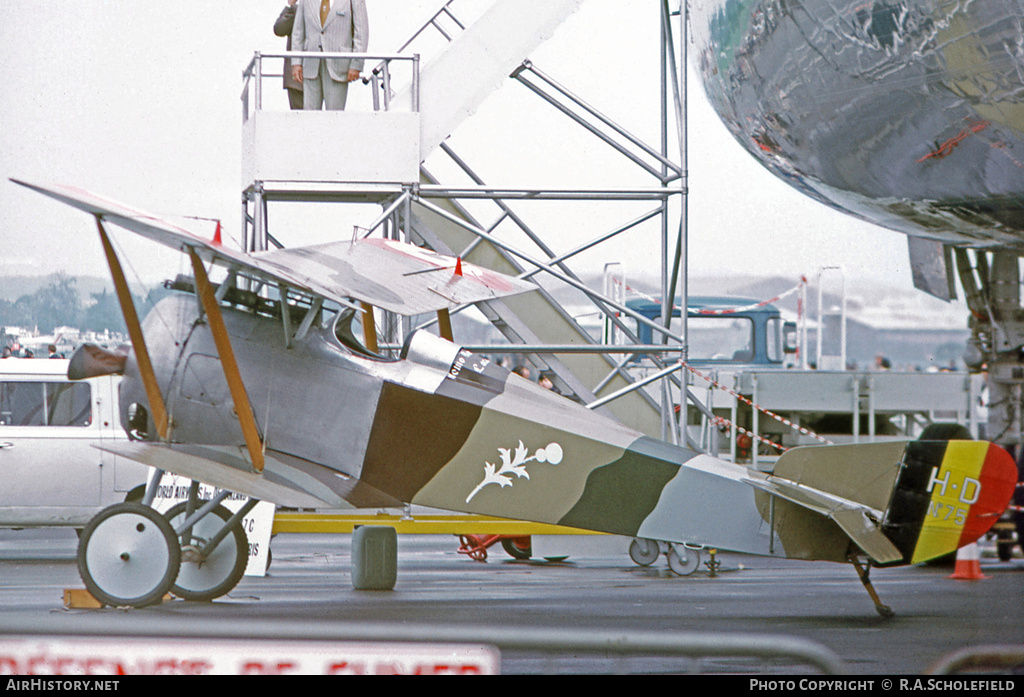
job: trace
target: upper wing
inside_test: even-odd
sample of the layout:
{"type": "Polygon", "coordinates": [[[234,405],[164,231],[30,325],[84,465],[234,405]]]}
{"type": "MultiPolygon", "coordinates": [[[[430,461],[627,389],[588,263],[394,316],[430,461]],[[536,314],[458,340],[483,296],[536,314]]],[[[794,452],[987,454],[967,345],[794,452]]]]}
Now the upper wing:
{"type": "Polygon", "coordinates": [[[352,298],[401,315],[422,314],[463,304],[503,297],[537,289],[533,284],[463,262],[455,258],[396,241],[371,239],[286,249],[254,254],[229,249],[155,216],[73,186],[34,184],[12,179],[16,183],[27,187],[164,245],[181,250],[192,248],[208,261],[241,270],[265,282],[314,295],[347,306],[352,298]]]}
{"type": "Polygon", "coordinates": [[[255,257],[262,268],[276,268],[325,295],[332,294],[347,295],[401,315],[416,315],[464,304],[493,299],[537,289],[533,284],[416,246],[385,239],[365,239],[352,242],[343,241],[308,247],[288,248],[262,253],[255,257]]]}

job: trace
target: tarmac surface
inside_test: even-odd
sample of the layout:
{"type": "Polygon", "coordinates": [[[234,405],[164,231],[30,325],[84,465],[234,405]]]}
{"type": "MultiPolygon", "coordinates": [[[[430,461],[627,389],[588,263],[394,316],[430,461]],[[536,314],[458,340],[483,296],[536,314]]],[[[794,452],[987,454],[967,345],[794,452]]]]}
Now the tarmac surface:
{"type": "MultiPolygon", "coordinates": [[[[573,538],[562,542],[569,556],[563,560],[514,560],[495,544],[483,563],[458,553],[458,537],[445,535],[400,535],[398,580],[392,591],[359,591],[352,589],[348,535],[280,534],[272,542],[273,559],[266,577],[247,577],[227,596],[207,604],[174,599],[152,608],[83,610],[63,607],[64,589],[84,588],[75,565],[76,537],[70,529],[0,531],[0,639],[29,633],[69,638],[78,635],[220,637],[243,643],[257,638],[302,639],[462,640],[496,646],[503,674],[612,673],[713,673],[780,674],[835,672],[852,675],[922,675],[955,651],[986,645],[1024,645],[1024,563],[1018,551],[1008,563],[982,554],[982,580],[952,580],[949,564],[872,570],[872,580],[882,600],[897,613],[892,619],[880,618],[850,565],[803,562],[721,553],[715,575],[704,564],[688,577],[675,576],[662,557],[648,568],[632,563],[621,538],[573,538]],[[754,647],[754,658],[722,654],[722,642],[754,647]],[[764,643],[787,655],[763,657],[764,643]]],[[[551,546],[535,540],[535,549],[551,546]]]]}

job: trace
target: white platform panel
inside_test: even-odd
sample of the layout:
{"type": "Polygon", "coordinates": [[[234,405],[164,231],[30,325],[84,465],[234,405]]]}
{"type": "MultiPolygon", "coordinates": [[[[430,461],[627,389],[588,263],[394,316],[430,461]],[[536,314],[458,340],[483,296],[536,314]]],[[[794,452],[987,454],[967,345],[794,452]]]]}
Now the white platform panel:
{"type": "Polygon", "coordinates": [[[411,184],[419,181],[420,131],[419,114],[404,112],[291,111],[286,112],[258,111],[243,124],[242,159],[242,186],[244,191],[254,182],[315,182],[381,184],[411,184]]]}

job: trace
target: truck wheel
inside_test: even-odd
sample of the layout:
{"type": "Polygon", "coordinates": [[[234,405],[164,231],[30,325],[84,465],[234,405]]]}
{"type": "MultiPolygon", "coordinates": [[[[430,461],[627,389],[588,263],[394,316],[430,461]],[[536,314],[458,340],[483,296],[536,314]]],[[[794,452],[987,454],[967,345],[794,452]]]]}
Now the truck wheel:
{"type": "Polygon", "coordinates": [[[661,554],[660,547],[657,541],[644,538],[634,538],[629,547],[629,555],[633,562],[640,566],[649,566],[655,562],[661,554]]]}

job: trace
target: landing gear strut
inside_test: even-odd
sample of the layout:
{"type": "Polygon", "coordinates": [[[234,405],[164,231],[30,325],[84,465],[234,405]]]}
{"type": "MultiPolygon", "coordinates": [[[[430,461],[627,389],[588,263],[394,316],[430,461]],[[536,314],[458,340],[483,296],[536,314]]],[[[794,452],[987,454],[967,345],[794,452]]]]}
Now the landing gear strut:
{"type": "Polygon", "coordinates": [[[869,578],[870,568],[870,561],[862,566],[861,562],[854,554],[850,554],[848,558],[856,570],[861,581],[871,598],[879,615],[885,618],[890,618],[895,616],[895,612],[888,606],[883,604],[872,585],[869,578]]]}
{"type": "MultiPolygon", "coordinates": [[[[243,577],[248,560],[248,541],[239,519],[233,522],[231,512],[219,505],[211,512],[179,535],[181,546],[181,567],[171,592],[182,599],[203,602],[212,600],[229,592],[243,577]]],[[[186,522],[188,502],[182,502],[171,508],[165,515],[176,531],[186,522]]]]}

